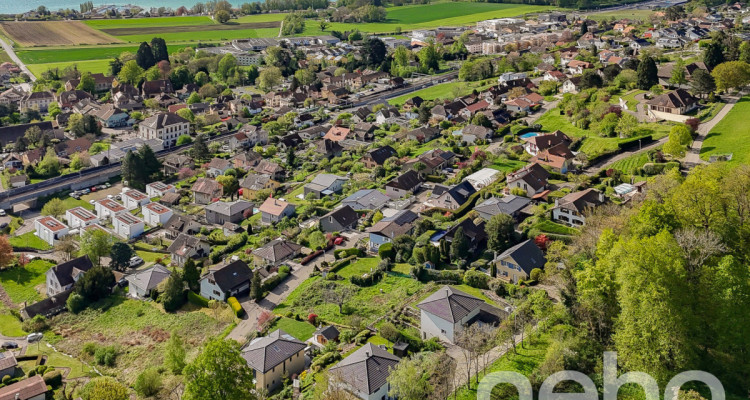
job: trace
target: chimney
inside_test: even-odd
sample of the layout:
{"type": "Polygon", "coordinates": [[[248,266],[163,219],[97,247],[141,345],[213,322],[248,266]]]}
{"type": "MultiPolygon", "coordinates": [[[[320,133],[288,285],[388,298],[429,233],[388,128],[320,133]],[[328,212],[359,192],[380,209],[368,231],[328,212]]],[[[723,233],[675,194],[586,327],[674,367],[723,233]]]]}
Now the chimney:
{"type": "Polygon", "coordinates": [[[364,352],[366,353],[366,357],[368,357],[369,359],[370,355],[370,352],[368,351],[364,352]]]}

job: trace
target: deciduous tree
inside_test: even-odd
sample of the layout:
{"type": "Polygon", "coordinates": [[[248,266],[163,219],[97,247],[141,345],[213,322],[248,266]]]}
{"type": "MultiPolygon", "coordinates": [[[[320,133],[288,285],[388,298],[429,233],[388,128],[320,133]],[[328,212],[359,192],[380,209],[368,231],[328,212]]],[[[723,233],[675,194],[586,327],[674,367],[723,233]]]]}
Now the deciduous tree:
{"type": "Polygon", "coordinates": [[[243,399],[252,400],[256,399],[254,392],[253,373],[247,363],[241,355],[238,344],[234,341],[221,339],[214,339],[207,343],[200,355],[184,369],[186,383],[183,398],[187,400],[222,399],[243,399]]]}

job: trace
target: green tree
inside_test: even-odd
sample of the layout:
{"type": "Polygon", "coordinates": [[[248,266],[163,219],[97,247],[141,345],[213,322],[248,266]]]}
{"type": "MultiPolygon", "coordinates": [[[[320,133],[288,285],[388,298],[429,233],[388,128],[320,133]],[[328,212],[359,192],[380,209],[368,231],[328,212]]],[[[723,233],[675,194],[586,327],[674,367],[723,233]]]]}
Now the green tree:
{"type": "Polygon", "coordinates": [[[176,330],[173,330],[164,350],[164,366],[171,372],[176,375],[178,375],[182,373],[186,365],[186,351],[184,342],[176,330]]]}
{"type": "Polygon", "coordinates": [[[325,30],[329,25],[328,21],[322,20],[319,23],[319,27],[322,33],[323,32],[325,31],[325,30]]]}
{"type": "Polygon", "coordinates": [[[222,175],[217,177],[216,176],[216,181],[223,187],[223,191],[224,195],[229,195],[232,200],[235,198],[239,189],[239,183],[236,177],[229,175],[222,175]]]}
{"type": "Polygon", "coordinates": [[[136,54],[135,60],[138,66],[144,70],[147,70],[155,65],[156,63],[153,52],[150,45],[146,42],[142,42],[139,47],[136,54]]]}
{"type": "Polygon", "coordinates": [[[231,18],[230,13],[224,10],[218,10],[214,15],[214,19],[221,24],[224,24],[228,22],[231,18]]]}
{"type": "Polygon", "coordinates": [[[226,53],[221,59],[218,64],[217,73],[222,80],[226,81],[228,77],[234,76],[238,67],[238,62],[235,56],[230,53],[226,53]]]}
{"type": "Polygon", "coordinates": [[[191,156],[195,159],[199,161],[207,159],[209,154],[209,150],[207,145],[205,141],[205,135],[201,134],[197,136],[195,141],[191,149],[191,156]]]}
{"type": "Polygon", "coordinates": [[[663,149],[664,153],[671,155],[676,158],[684,157],[686,150],[686,146],[682,144],[678,133],[670,132],[667,142],[664,144],[663,149]]]}
{"type": "Polygon", "coordinates": [[[693,139],[691,129],[687,126],[683,124],[679,125],[676,125],[671,128],[670,134],[674,133],[678,139],[678,143],[684,146],[689,145],[693,139]]]}
{"type": "Polygon", "coordinates": [[[186,299],[184,289],[185,289],[185,285],[182,274],[178,271],[174,271],[167,280],[164,290],[164,292],[161,296],[161,301],[166,312],[173,312],[179,309],[184,304],[186,299]]]}
{"type": "Polygon", "coordinates": [[[709,71],[712,71],[715,67],[724,62],[723,46],[717,42],[713,42],[709,44],[704,53],[704,62],[709,71]]]}
{"type": "Polygon", "coordinates": [[[619,116],[615,113],[607,113],[602,119],[599,123],[598,128],[600,136],[607,137],[615,137],[616,133],[617,126],[619,122],[619,116]]]}
{"type": "Polygon", "coordinates": [[[515,220],[509,215],[501,213],[492,217],[487,223],[485,230],[488,235],[488,249],[501,253],[502,252],[511,246],[514,240],[514,230],[515,220]]]}
{"type": "Polygon", "coordinates": [[[129,400],[130,396],[126,387],[111,377],[96,377],[89,381],[80,391],[79,396],[84,400],[129,400]]]}
{"type": "Polygon", "coordinates": [[[88,302],[94,302],[104,298],[111,294],[111,289],[116,283],[114,274],[109,268],[100,266],[94,266],[75,282],[75,292],[79,294],[88,302]]]}
{"type": "Polygon", "coordinates": [[[48,112],[50,116],[50,117],[55,118],[62,112],[60,108],[59,103],[55,102],[53,102],[49,104],[48,108],[48,112]]]}
{"type": "Polygon", "coordinates": [[[674,65],[670,79],[670,83],[677,86],[683,85],[687,83],[686,74],[685,62],[680,57],[674,65]]]}
{"type": "Polygon", "coordinates": [[[76,89],[82,90],[87,92],[91,94],[95,94],[96,90],[96,83],[90,72],[84,72],[81,76],[80,81],[76,89]]]}
{"type": "Polygon", "coordinates": [[[42,159],[37,165],[35,169],[38,174],[47,177],[55,176],[59,174],[61,167],[60,162],[53,148],[49,147],[47,150],[45,155],[42,159]]]}
{"type": "Polygon", "coordinates": [[[691,88],[695,94],[699,95],[702,97],[707,94],[712,93],[716,88],[715,82],[713,76],[708,72],[702,69],[698,69],[694,71],[691,77],[691,88]]]}
{"type": "Polygon", "coordinates": [[[71,293],[66,301],[66,306],[69,311],[74,314],[78,314],[81,311],[86,308],[86,302],[84,298],[80,294],[76,293],[71,293]]]}
{"type": "Polygon", "coordinates": [[[208,342],[203,350],[194,361],[187,366],[184,371],[186,384],[183,396],[184,400],[227,399],[239,399],[256,400],[252,383],[253,373],[246,361],[242,358],[238,344],[232,340],[215,339],[208,342]]]}
{"type": "Polygon", "coordinates": [[[193,112],[188,108],[183,108],[177,111],[177,115],[193,123],[195,122],[195,116],[193,112]]]}
{"type": "Polygon", "coordinates": [[[385,60],[387,52],[386,46],[382,40],[378,38],[372,38],[372,37],[365,40],[362,47],[362,53],[365,59],[364,60],[366,64],[373,67],[377,67],[381,65],[385,60]]]}
{"type": "Polygon", "coordinates": [[[451,257],[453,260],[466,259],[469,255],[469,242],[465,235],[462,227],[458,227],[455,232],[451,243],[450,252],[451,257]]]}
{"type": "Polygon", "coordinates": [[[637,88],[644,90],[648,90],[654,85],[658,84],[658,70],[655,61],[649,56],[645,56],[638,66],[637,75],[637,88]]]}
{"type": "Polygon", "coordinates": [[[636,132],[638,128],[638,121],[636,117],[628,113],[623,113],[619,121],[617,126],[617,130],[621,137],[629,137],[633,136],[636,132]]]}
{"type": "Polygon", "coordinates": [[[750,64],[742,61],[730,61],[717,65],[711,72],[716,84],[716,88],[720,91],[725,91],[731,89],[738,89],[743,87],[750,83],[750,64]]]}
{"type": "Polygon", "coordinates": [[[169,61],[169,54],[167,45],[165,40],[161,38],[156,37],[151,40],[150,44],[155,62],[155,63],[159,63],[159,62],[164,60],[169,61]]]}
{"type": "Polygon", "coordinates": [[[193,140],[191,136],[189,135],[182,135],[180,136],[179,136],[176,142],[176,145],[179,146],[192,143],[193,140]]]}
{"type": "Polygon", "coordinates": [[[143,78],[145,71],[135,60],[130,60],[124,64],[118,76],[120,81],[135,86],[137,86],[143,78]]]}
{"type": "Polygon", "coordinates": [[[63,215],[64,215],[67,210],[66,206],[62,200],[58,198],[53,198],[48,201],[45,204],[42,208],[41,213],[43,215],[54,216],[52,217],[58,218],[63,215]]]}
{"type": "Polygon", "coordinates": [[[130,265],[130,259],[133,257],[134,253],[133,249],[127,243],[121,242],[116,242],[111,246],[110,255],[111,260],[110,263],[110,267],[118,271],[125,271],[130,265]]]}
{"type": "Polygon", "coordinates": [[[186,102],[188,105],[199,103],[203,100],[202,99],[199,93],[195,92],[193,92],[188,98],[186,102]]]}
{"type": "Polygon", "coordinates": [[[105,256],[110,254],[114,241],[113,237],[102,231],[95,229],[86,230],[81,239],[80,245],[82,253],[87,255],[95,265],[100,265],[101,257],[105,256]]]}
{"type": "Polygon", "coordinates": [[[257,81],[259,88],[266,91],[270,90],[281,82],[282,76],[281,70],[277,67],[268,67],[261,71],[257,81]]]}
{"type": "Polygon", "coordinates": [[[425,46],[419,51],[418,56],[423,72],[427,73],[431,71],[437,71],[439,68],[440,54],[434,43],[430,43],[426,46],[425,46]]]}
{"type": "Polygon", "coordinates": [[[254,273],[251,280],[250,297],[256,301],[262,300],[263,296],[263,292],[261,279],[259,273],[254,273]]]}
{"type": "Polygon", "coordinates": [[[184,274],[183,278],[186,284],[189,289],[197,292],[199,289],[199,283],[201,271],[200,270],[192,258],[188,258],[185,262],[183,268],[184,274]]]}
{"type": "Polygon", "coordinates": [[[316,77],[315,73],[309,69],[299,69],[293,73],[298,82],[302,85],[307,85],[311,84],[315,81],[316,77]]]}

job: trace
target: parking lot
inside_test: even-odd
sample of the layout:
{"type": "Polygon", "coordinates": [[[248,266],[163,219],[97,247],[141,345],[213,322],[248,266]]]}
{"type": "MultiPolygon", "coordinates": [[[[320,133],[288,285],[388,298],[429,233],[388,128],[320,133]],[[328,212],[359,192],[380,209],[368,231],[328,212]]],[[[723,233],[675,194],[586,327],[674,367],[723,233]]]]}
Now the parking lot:
{"type": "Polygon", "coordinates": [[[122,183],[117,183],[112,185],[108,188],[102,189],[100,188],[104,185],[97,185],[98,189],[95,191],[90,191],[89,193],[80,195],[80,199],[91,203],[110,196],[115,197],[121,194],[123,187],[122,183]]]}

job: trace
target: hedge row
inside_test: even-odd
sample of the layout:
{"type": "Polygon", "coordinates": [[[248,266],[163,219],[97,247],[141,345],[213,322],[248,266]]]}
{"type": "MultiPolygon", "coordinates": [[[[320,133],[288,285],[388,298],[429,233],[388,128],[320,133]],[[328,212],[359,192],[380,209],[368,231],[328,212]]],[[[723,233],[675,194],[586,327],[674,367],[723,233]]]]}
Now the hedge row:
{"type": "Polygon", "coordinates": [[[197,305],[201,307],[208,307],[208,304],[209,300],[196,293],[192,291],[188,291],[187,297],[189,302],[193,304],[197,305]]]}
{"type": "Polygon", "coordinates": [[[266,280],[263,284],[262,291],[269,291],[273,289],[290,275],[290,268],[286,266],[283,266],[279,268],[277,275],[271,277],[266,280]]]}
{"type": "Polygon", "coordinates": [[[345,258],[335,263],[334,263],[329,272],[331,273],[335,273],[336,272],[342,268],[348,265],[352,262],[352,260],[356,259],[358,257],[353,255],[345,258]]]}
{"type": "Polygon", "coordinates": [[[377,270],[373,272],[362,276],[350,276],[350,282],[355,285],[361,287],[367,287],[372,286],[378,283],[383,278],[384,274],[382,270],[377,270]]]}
{"type": "Polygon", "coordinates": [[[314,259],[318,257],[320,255],[324,253],[324,250],[318,250],[312,253],[311,253],[305,257],[304,257],[300,263],[302,266],[306,265],[314,259]]]}
{"type": "Polygon", "coordinates": [[[350,248],[346,249],[340,249],[335,251],[334,254],[335,259],[346,258],[346,257],[355,256],[360,257],[364,256],[364,251],[358,248],[350,248]]]}
{"type": "Polygon", "coordinates": [[[235,314],[238,318],[242,316],[244,312],[244,311],[241,305],[238,300],[234,297],[230,297],[227,301],[230,306],[235,314]]]}
{"type": "Polygon", "coordinates": [[[645,145],[649,144],[654,141],[652,135],[646,135],[648,136],[636,137],[618,143],[618,149],[623,150],[628,150],[633,148],[639,145],[645,145]]]}

